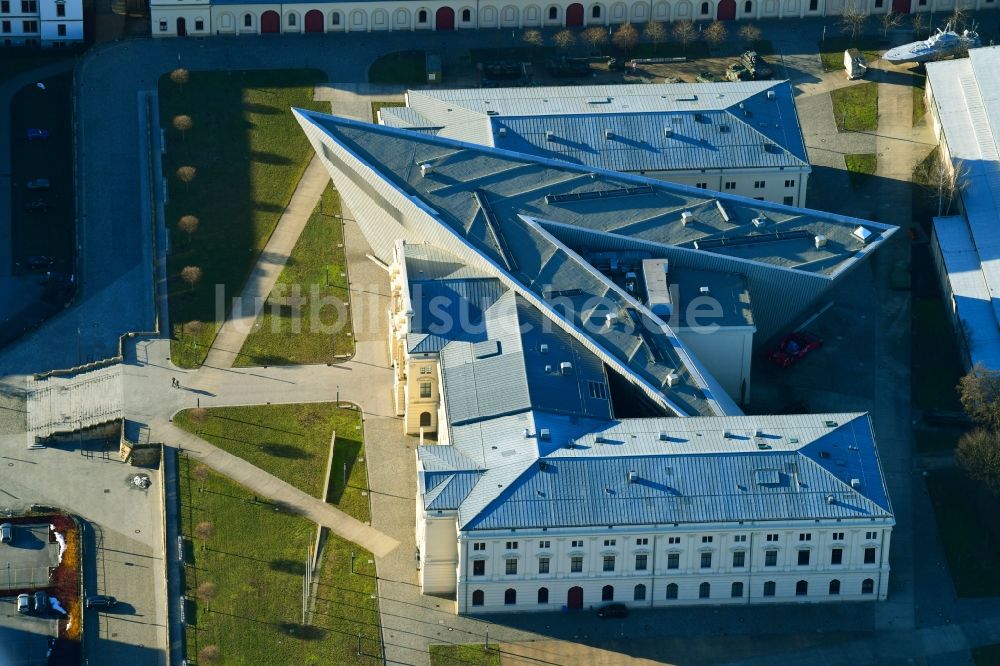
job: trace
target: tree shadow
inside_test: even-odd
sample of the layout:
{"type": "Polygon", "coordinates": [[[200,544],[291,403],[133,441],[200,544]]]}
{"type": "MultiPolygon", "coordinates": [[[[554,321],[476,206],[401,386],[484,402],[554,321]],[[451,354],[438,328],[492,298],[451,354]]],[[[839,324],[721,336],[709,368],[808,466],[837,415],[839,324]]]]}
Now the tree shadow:
{"type": "Polygon", "coordinates": [[[327,501],[335,504],[339,503],[346,488],[350,481],[351,474],[360,452],[362,444],[357,440],[342,438],[338,435],[335,445],[329,485],[327,489],[327,501]]]}
{"type": "Polygon", "coordinates": [[[291,459],[305,459],[314,458],[313,454],[291,445],[275,443],[266,443],[261,446],[261,450],[267,454],[276,457],[291,459]]]}
{"type": "Polygon", "coordinates": [[[250,159],[252,161],[275,165],[287,165],[292,164],[292,160],[286,157],[272,153],[260,151],[250,151],[250,159]]]}
{"type": "Polygon", "coordinates": [[[281,559],[275,559],[268,564],[271,570],[298,576],[304,575],[306,571],[305,563],[297,560],[281,559]]]}
{"type": "Polygon", "coordinates": [[[309,625],[304,625],[297,623],[293,623],[285,622],[278,625],[283,632],[302,640],[321,640],[326,637],[327,631],[321,628],[309,625]]]}
{"type": "Polygon", "coordinates": [[[276,107],[270,105],[246,102],[243,105],[243,109],[246,113],[266,115],[277,115],[281,113],[281,110],[276,107]]]}

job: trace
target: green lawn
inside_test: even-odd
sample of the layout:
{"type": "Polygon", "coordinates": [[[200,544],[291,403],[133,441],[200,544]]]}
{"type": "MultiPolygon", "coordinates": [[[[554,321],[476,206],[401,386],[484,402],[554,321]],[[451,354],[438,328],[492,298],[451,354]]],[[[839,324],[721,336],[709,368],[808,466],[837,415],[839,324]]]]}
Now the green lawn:
{"type": "Polygon", "coordinates": [[[867,178],[875,174],[877,165],[877,154],[848,154],[843,157],[845,157],[845,164],[848,171],[852,186],[856,188],[862,186],[867,178]]]}
{"type": "Polygon", "coordinates": [[[819,42],[820,55],[824,71],[844,70],[844,51],[850,48],[857,48],[861,51],[869,65],[881,57],[881,46],[877,37],[861,37],[854,41],[848,36],[835,36],[819,42]]]}
{"type": "Polygon", "coordinates": [[[368,73],[368,79],[370,83],[390,84],[426,84],[426,53],[421,50],[413,50],[386,54],[377,59],[370,67],[368,73]]]}
{"type": "Polygon", "coordinates": [[[928,487],[956,591],[960,597],[983,597],[1000,595],[1000,533],[997,529],[995,519],[1000,511],[1000,501],[994,496],[988,497],[959,470],[931,471],[927,477],[928,487]]]}
{"type": "Polygon", "coordinates": [[[481,666],[500,666],[501,661],[498,648],[491,645],[487,652],[484,644],[465,644],[459,645],[433,644],[429,646],[431,666],[456,666],[460,665],[481,666]]]}
{"type": "Polygon", "coordinates": [[[378,121],[378,111],[383,108],[392,107],[401,107],[405,106],[405,102],[383,101],[376,101],[371,103],[372,115],[372,122],[375,123],[378,121]]]}
{"type": "MultiPolygon", "coordinates": [[[[308,549],[314,542],[317,527],[309,521],[278,509],[225,478],[184,457],[180,459],[182,531],[191,542],[185,572],[188,610],[187,655],[190,661],[208,646],[217,646],[223,663],[272,664],[379,663],[381,656],[375,571],[370,552],[331,534],[326,542],[320,564],[311,626],[301,626],[302,579],[308,549]],[[215,600],[198,600],[206,582],[215,583],[215,600]],[[195,528],[206,521],[212,524],[212,534],[206,540],[195,528]],[[357,655],[358,633],[362,635],[362,655],[357,655]],[[351,573],[351,553],[356,559],[351,573]]],[[[348,487],[345,493],[341,474],[334,474],[328,501],[360,520],[369,520],[365,465],[357,460],[364,456],[358,412],[325,404],[211,408],[201,427],[204,439],[250,461],[304,491],[319,495],[332,431],[337,428],[335,471],[348,464],[348,487]]],[[[197,432],[188,411],[175,417],[176,424],[197,432]]]]}
{"type": "Polygon", "coordinates": [[[925,96],[925,86],[926,78],[917,76],[914,80],[918,83],[912,89],[912,125],[916,126],[926,113],[925,96]]]}
{"type": "Polygon", "coordinates": [[[975,666],[1000,666],[1000,644],[980,647],[972,650],[973,659],[975,666]]]}
{"type": "Polygon", "coordinates": [[[354,348],[350,315],[345,303],[349,300],[339,195],[330,184],[324,192],[322,201],[313,212],[295,246],[289,259],[234,364],[238,367],[274,365],[328,363],[336,361],[338,355],[350,355],[354,348]],[[290,305],[300,298],[297,314],[290,305]]]}
{"type": "Polygon", "coordinates": [[[911,314],[912,318],[911,333],[913,354],[911,392],[912,403],[916,408],[962,411],[956,388],[963,372],[954,331],[948,317],[944,302],[939,298],[929,298],[913,294],[911,314]],[[925,353],[932,349],[935,353],[925,353]]]}
{"type": "Polygon", "coordinates": [[[183,367],[197,366],[203,359],[220,323],[216,317],[224,307],[216,305],[216,285],[224,286],[228,304],[241,291],[248,274],[272,232],[309,161],[311,146],[290,112],[292,106],[324,111],[326,104],[312,101],[313,86],[324,79],[322,73],[312,69],[239,72],[192,72],[190,83],[180,88],[164,75],[159,82],[161,124],[167,128],[167,152],[164,158],[164,171],[169,183],[169,202],[165,211],[171,232],[171,252],[168,262],[173,363],[183,367]],[[191,237],[177,229],[178,219],[189,214],[200,218],[200,227],[191,237]],[[179,276],[185,266],[197,266],[204,272],[200,281],[191,289],[179,276]],[[172,127],[172,119],[181,113],[191,116],[194,127],[184,135],[172,127]],[[198,170],[194,181],[187,186],[174,175],[179,166],[193,166],[198,170]],[[184,329],[186,322],[203,322],[199,330],[184,329]]]}
{"type": "Polygon", "coordinates": [[[328,498],[343,510],[362,520],[369,520],[368,497],[360,494],[367,489],[366,466],[354,460],[364,456],[360,414],[356,409],[338,408],[334,403],[305,403],[299,404],[209,408],[205,410],[206,417],[200,424],[192,419],[192,410],[180,411],[173,420],[177,426],[197,434],[210,443],[251,463],[314,496],[321,496],[331,435],[335,430],[337,435],[332,475],[328,498]],[[346,463],[348,467],[348,482],[346,490],[343,483],[343,470],[346,463]]]}
{"type": "Polygon", "coordinates": [[[864,82],[831,91],[834,115],[839,131],[873,131],[877,129],[878,106],[878,91],[877,84],[873,82],[864,82]]]}

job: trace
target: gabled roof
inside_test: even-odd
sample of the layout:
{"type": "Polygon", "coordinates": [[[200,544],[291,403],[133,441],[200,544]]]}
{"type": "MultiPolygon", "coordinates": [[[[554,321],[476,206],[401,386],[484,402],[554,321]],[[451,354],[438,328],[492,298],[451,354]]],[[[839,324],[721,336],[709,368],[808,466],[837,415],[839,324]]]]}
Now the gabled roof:
{"type": "Polygon", "coordinates": [[[782,167],[800,169],[810,167],[789,81],[759,81],[708,84],[653,84],[605,86],[572,86],[529,88],[489,88],[407,91],[407,107],[381,109],[381,119],[385,125],[425,130],[446,137],[618,171],[660,171],[697,169],[782,167]]]}

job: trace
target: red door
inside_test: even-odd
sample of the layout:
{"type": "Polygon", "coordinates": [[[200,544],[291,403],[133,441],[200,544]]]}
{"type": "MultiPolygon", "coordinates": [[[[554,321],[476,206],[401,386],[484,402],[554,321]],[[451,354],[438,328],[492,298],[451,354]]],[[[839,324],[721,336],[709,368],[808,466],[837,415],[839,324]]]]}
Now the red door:
{"type": "Polygon", "coordinates": [[[266,11],[261,18],[261,33],[280,33],[280,18],[277,12],[273,11],[266,11]]]}
{"type": "Polygon", "coordinates": [[[455,26],[455,14],[453,9],[449,7],[442,7],[437,10],[435,17],[435,30],[443,31],[446,30],[454,30],[455,26]]]}
{"type": "Polygon", "coordinates": [[[582,609],[583,605],[583,591],[582,587],[576,586],[569,589],[567,599],[567,605],[569,609],[582,609]]]}
{"type": "Polygon", "coordinates": [[[575,3],[569,6],[566,11],[566,26],[582,26],[584,21],[584,9],[582,5],[583,4],[575,3]]]}
{"type": "Polygon", "coordinates": [[[305,32],[310,33],[318,33],[324,31],[324,18],[322,13],[318,10],[309,10],[305,16],[305,32]]]}
{"type": "Polygon", "coordinates": [[[893,4],[892,11],[898,14],[909,14],[911,9],[911,0],[893,0],[893,4]]]}
{"type": "Polygon", "coordinates": [[[736,16],[736,4],[735,0],[721,0],[717,9],[717,20],[734,20],[736,16]]]}
{"type": "Polygon", "coordinates": [[[179,17],[176,22],[176,30],[177,36],[186,36],[186,21],[184,17],[179,17]]]}

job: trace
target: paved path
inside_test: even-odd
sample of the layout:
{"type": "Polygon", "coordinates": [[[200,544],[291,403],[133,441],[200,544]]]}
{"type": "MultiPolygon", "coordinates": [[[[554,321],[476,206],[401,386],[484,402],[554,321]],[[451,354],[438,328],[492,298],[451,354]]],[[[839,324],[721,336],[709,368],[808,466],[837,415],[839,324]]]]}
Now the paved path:
{"type": "Polygon", "coordinates": [[[233,299],[233,304],[227,319],[220,329],[205,360],[207,365],[223,368],[232,367],[290,256],[300,236],[331,178],[319,158],[313,156],[245,284],[239,297],[233,299]]]}

